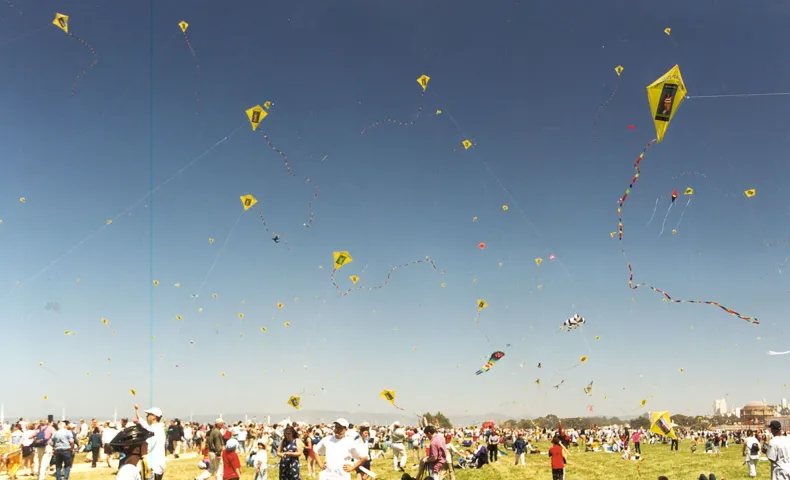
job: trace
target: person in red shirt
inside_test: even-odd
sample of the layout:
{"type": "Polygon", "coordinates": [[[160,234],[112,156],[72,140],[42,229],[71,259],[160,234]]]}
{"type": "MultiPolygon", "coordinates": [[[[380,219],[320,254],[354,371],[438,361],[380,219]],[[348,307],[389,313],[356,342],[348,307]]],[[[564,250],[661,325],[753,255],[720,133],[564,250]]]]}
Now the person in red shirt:
{"type": "Polygon", "coordinates": [[[560,442],[559,436],[554,436],[552,440],[552,447],[549,448],[548,454],[550,458],[552,470],[552,480],[564,480],[565,460],[565,451],[560,442]]]}
{"type": "Polygon", "coordinates": [[[222,452],[223,472],[223,479],[228,480],[240,479],[240,467],[241,469],[240,461],[236,452],[239,443],[234,439],[230,439],[226,444],[225,448],[222,452]]]}

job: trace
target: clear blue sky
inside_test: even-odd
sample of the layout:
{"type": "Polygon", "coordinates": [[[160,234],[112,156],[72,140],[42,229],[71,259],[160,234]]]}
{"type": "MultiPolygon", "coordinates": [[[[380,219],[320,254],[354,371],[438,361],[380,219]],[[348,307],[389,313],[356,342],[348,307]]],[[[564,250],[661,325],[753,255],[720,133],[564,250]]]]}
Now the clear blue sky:
{"type": "Polygon", "coordinates": [[[786,91],[790,68],[784,56],[790,7],[729,1],[493,2],[454,1],[236,2],[220,8],[213,2],[172,1],[155,8],[150,36],[148,2],[71,2],[17,0],[0,6],[0,256],[0,306],[7,366],[2,396],[6,412],[34,416],[61,409],[100,416],[150,401],[169,412],[285,411],[287,397],[306,390],[327,392],[303,397],[304,408],[390,411],[378,394],[382,388],[396,389],[398,403],[409,410],[481,413],[585,415],[589,404],[603,414],[636,414],[644,397],[650,409],[707,413],[715,397],[735,403],[784,397],[788,357],[767,357],[765,351],[790,349],[785,317],[789,282],[776,270],[788,255],[787,246],[765,247],[762,243],[788,237],[787,97],[702,98],[685,101],[662,143],[649,150],[639,182],[625,206],[626,244],[638,281],[648,281],[678,298],[711,299],[763,321],[755,327],[712,306],[668,304],[650,290],[629,291],[625,262],[609,233],[617,229],[616,202],[632,177],[632,163],[654,132],[644,87],[677,63],[692,96],[786,91]],[[395,272],[386,288],[339,297],[329,279],[335,250],[348,250],[355,259],[337,275],[345,289],[355,273],[363,286],[381,284],[391,266],[430,255],[445,276],[422,264],[395,272]],[[271,99],[275,104],[260,128],[288,155],[297,178],[288,177],[281,159],[246,122],[245,109],[271,99]],[[94,46],[100,62],[70,90],[75,76],[92,60],[89,50],[50,24],[56,11],[70,15],[70,31],[94,46]],[[361,136],[362,128],[382,118],[411,119],[421,101],[416,77],[430,75],[422,117],[412,126],[383,125],[361,136]],[[663,198],[649,227],[655,199],[690,186],[696,191],[676,235],[671,234],[687,201],[681,196],[658,236],[669,201],[663,198]],[[483,376],[473,375],[493,350],[486,337],[507,356],[483,376]],[[575,311],[587,318],[587,327],[569,334],[556,330],[575,311]],[[616,84],[615,66],[624,65],[618,92],[600,113],[593,143],[593,119],[616,84]],[[221,250],[241,212],[240,194],[253,193],[260,202],[242,217],[221,250]],[[186,19],[200,70],[176,25],[186,19]],[[312,228],[303,228],[315,186],[320,186],[312,228]],[[274,244],[258,213],[289,243],[274,244]],[[153,317],[153,378],[149,363],[150,313],[153,317]],[[489,303],[475,326],[477,298],[489,303]],[[581,393],[588,381],[595,381],[593,399],[581,393]],[[465,136],[476,142],[468,152],[460,147],[465,136]],[[148,198],[145,194],[188,166],[148,198]],[[60,313],[44,309],[49,301],[60,304],[60,313]],[[755,187],[758,195],[748,200],[741,193],[755,187]],[[591,361],[571,370],[582,354],[591,361]],[[690,170],[701,176],[672,177],[690,170]]]}

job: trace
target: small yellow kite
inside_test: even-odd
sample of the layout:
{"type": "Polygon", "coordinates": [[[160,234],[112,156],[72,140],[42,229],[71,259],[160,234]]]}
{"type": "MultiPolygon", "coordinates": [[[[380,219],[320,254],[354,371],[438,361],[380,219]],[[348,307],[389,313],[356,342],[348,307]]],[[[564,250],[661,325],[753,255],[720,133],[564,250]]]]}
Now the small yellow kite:
{"type": "Polygon", "coordinates": [[[240,196],[240,199],[243,205],[244,211],[248,210],[258,202],[258,200],[253,196],[249,194],[244,195],[240,196]]]}
{"type": "Polygon", "coordinates": [[[683,81],[680,70],[678,65],[676,65],[646,88],[649,102],[654,121],[657,137],[657,143],[661,142],[669,125],[681,103],[685,100],[687,94],[687,90],[683,81]]]}
{"type": "Polygon", "coordinates": [[[423,89],[423,91],[426,91],[430,78],[429,76],[422,74],[416,81],[420,84],[423,89]]]}
{"type": "Polygon", "coordinates": [[[744,193],[747,198],[750,198],[756,195],[756,189],[748,189],[750,190],[746,190],[744,193]]]}
{"type": "Polygon", "coordinates": [[[687,187],[684,193],[684,195],[693,195],[694,191],[693,188],[689,187],[687,187]]]}
{"type": "Polygon", "coordinates": [[[183,33],[187,33],[186,32],[189,27],[189,24],[185,21],[182,20],[182,21],[178,23],[178,25],[183,33]]]}
{"type": "Polygon", "coordinates": [[[350,255],[348,251],[338,251],[334,252],[333,251],[334,270],[338,270],[343,266],[352,262],[353,262],[353,258],[350,255]]]}
{"type": "Polygon", "coordinates": [[[355,275],[352,275],[349,277],[353,284],[356,285],[359,280],[359,277],[355,275]]]}
{"type": "Polygon", "coordinates": [[[253,131],[257,130],[260,123],[268,114],[268,113],[264,108],[259,105],[257,105],[245,111],[252,127],[253,131]]]}
{"type": "Polygon", "coordinates": [[[614,70],[617,74],[619,77],[624,69],[622,66],[623,65],[618,65],[618,66],[614,68],[614,70]]]}
{"type": "Polygon", "coordinates": [[[297,410],[299,410],[301,406],[300,401],[300,397],[298,396],[291,396],[288,400],[288,404],[290,405],[297,410]]]}
{"type": "Polygon", "coordinates": [[[473,145],[471,141],[467,139],[466,139],[462,141],[462,143],[463,147],[467,150],[473,145]]]}
{"type": "Polygon", "coordinates": [[[52,23],[66,33],[70,33],[68,31],[69,16],[60,13],[56,13],[55,17],[52,23]]]}
{"type": "Polygon", "coordinates": [[[486,308],[488,305],[486,301],[482,299],[481,299],[477,301],[477,310],[480,311],[486,308]]]}

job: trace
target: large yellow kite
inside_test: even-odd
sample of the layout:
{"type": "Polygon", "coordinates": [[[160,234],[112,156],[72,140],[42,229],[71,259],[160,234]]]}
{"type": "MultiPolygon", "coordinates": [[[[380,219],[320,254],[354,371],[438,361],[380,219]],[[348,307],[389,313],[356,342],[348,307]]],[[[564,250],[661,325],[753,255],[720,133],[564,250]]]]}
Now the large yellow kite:
{"type": "Polygon", "coordinates": [[[651,420],[650,431],[659,435],[668,437],[677,440],[677,437],[674,430],[668,410],[661,412],[651,412],[651,420]]]}
{"type": "Polygon", "coordinates": [[[649,102],[655,125],[657,137],[657,142],[661,142],[670,123],[680,105],[686,98],[687,90],[683,81],[678,65],[674,65],[670,70],[647,87],[647,91],[649,102]]]}

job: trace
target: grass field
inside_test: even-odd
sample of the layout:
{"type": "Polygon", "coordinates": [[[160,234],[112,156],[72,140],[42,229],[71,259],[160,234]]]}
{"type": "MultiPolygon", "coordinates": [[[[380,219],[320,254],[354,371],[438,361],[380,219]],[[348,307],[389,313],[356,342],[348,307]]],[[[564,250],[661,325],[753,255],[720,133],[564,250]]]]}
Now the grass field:
{"type": "MultiPolygon", "coordinates": [[[[743,465],[740,445],[732,445],[727,449],[722,449],[722,457],[697,453],[693,455],[689,452],[689,442],[681,442],[679,452],[670,452],[667,445],[643,445],[644,460],[640,462],[622,460],[619,454],[591,453],[577,452],[572,448],[566,472],[566,479],[592,480],[633,479],[656,480],[659,475],[665,475],[671,480],[696,480],[700,473],[714,473],[718,479],[748,479],[747,467],[743,465]]],[[[479,470],[456,470],[457,479],[480,480],[516,480],[551,479],[548,456],[544,455],[528,455],[526,467],[515,467],[512,451],[507,457],[500,457],[499,462],[479,470]]],[[[165,480],[193,480],[199,473],[196,458],[176,460],[169,456],[165,480]]],[[[401,474],[393,472],[391,458],[373,462],[372,469],[380,480],[400,480],[401,474]]],[[[105,467],[89,472],[72,472],[71,480],[111,480],[114,471],[105,467]]],[[[770,478],[769,461],[760,461],[758,467],[758,478],[770,478]]],[[[253,470],[245,467],[242,472],[242,480],[253,480],[253,470]]],[[[278,469],[271,469],[268,476],[273,480],[278,479],[278,469]]],[[[306,479],[305,463],[302,462],[302,478],[306,479]]],[[[540,444],[539,449],[548,450],[549,444],[540,444]]],[[[407,468],[408,472],[416,476],[416,469],[407,468]]],[[[414,458],[413,454],[409,458],[410,466],[414,458]]]]}

